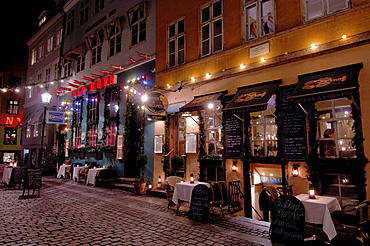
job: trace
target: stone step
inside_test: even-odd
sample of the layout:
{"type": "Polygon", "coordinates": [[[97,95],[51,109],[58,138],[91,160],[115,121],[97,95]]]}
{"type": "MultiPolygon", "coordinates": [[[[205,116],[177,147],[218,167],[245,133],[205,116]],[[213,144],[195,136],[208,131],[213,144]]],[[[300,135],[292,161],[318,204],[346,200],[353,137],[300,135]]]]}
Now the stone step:
{"type": "MultiPolygon", "coordinates": [[[[132,183],[133,183],[135,179],[132,180],[131,183],[124,183],[116,182],[110,183],[110,188],[114,189],[118,189],[134,193],[134,188],[132,183]]],[[[162,198],[166,198],[166,194],[165,190],[154,189],[150,190],[147,189],[146,191],[146,195],[156,197],[162,198]]],[[[126,178],[119,178],[122,179],[128,179],[126,178]]]]}
{"type": "Polygon", "coordinates": [[[121,178],[117,178],[117,182],[115,183],[124,184],[131,184],[137,179],[135,178],[127,178],[119,177],[121,178]]]}

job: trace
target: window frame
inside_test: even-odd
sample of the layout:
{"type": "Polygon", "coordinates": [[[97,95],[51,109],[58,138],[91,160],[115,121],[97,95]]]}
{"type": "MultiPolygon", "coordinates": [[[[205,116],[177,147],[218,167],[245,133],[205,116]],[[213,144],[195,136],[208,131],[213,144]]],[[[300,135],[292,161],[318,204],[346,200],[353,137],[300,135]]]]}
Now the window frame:
{"type": "Polygon", "coordinates": [[[168,25],[167,32],[167,64],[168,68],[176,67],[185,63],[186,45],[185,32],[186,34],[186,26],[185,17],[182,18],[168,25]],[[179,25],[183,20],[183,30],[181,33],[179,30],[179,25]],[[183,39],[183,49],[180,49],[179,46],[180,39],[183,39]],[[171,33],[170,29],[173,25],[175,29],[172,37],[170,33],[171,33]],[[171,47],[171,43],[173,42],[175,46],[173,51],[172,53],[171,47]],[[171,60],[171,59],[172,55],[174,57],[173,59],[174,61],[172,65],[171,60]],[[180,54],[183,53],[182,58],[182,62],[180,59],[180,54]]]}
{"type": "Polygon", "coordinates": [[[81,0],[80,5],[80,25],[82,25],[88,21],[89,13],[89,0],[81,0]]]}
{"type": "Polygon", "coordinates": [[[47,40],[47,53],[49,53],[53,50],[54,46],[54,36],[50,36],[47,40]]]}
{"type": "Polygon", "coordinates": [[[36,48],[35,48],[31,50],[31,66],[35,64],[37,61],[37,52],[36,48]]]}
{"type": "Polygon", "coordinates": [[[309,11],[309,7],[307,6],[308,2],[308,0],[302,0],[303,12],[303,14],[305,22],[307,22],[312,21],[317,19],[326,17],[335,13],[347,10],[351,8],[351,4],[350,0],[320,0],[321,2],[321,15],[317,15],[312,17],[308,17],[310,16],[309,11]],[[329,9],[329,1],[342,1],[343,4],[344,2],[345,7],[332,10],[329,9]]]}
{"type": "Polygon", "coordinates": [[[109,57],[111,57],[121,52],[122,50],[122,31],[119,23],[117,21],[106,27],[108,32],[109,38],[108,42],[109,42],[108,58],[109,57]]]}
{"type": "Polygon", "coordinates": [[[14,115],[18,115],[19,113],[19,100],[8,99],[7,102],[6,114],[14,115]]]}
{"type": "Polygon", "coordinates": [[[66,35],[70,35],[74,30],[74,21],[75,15],[75,11],[74,9],[72,10],[67,14],[66,27],[66,35]]]}
{"type": "Polygon", "coordinates": [[[80,55],[77,57],[76,64],[76,72],[78,73],[84,70],[85,70],[85,66],[86,56],[82,55],[80,55]]]}
{"type": "Polygon", "coordinates": [[[137,9],[133,11],[133,16],[134,16],[131,20],[132,21],[130,29],[131,29],[131,39],[130,43],[132,47],[133,46],[137,45],[142,42],[146,41],[146,34],[147,24],[146,26],[147,17],[146,15],[141,8],[137,9]],[[133,18],[137,16],[137,20],[133,18]]]}
{"type": "Polygon", "coordinates": [[[96,14],[104,8],[104,0],[95,0],[95,4],[94,13],[96,14]]]}
{"type": "Polygon", "coordinates": [[[3,144],[6,145],[17,145],[17,129],[13,127],[5,127],[4,130],[4,139],[3,144]]]}

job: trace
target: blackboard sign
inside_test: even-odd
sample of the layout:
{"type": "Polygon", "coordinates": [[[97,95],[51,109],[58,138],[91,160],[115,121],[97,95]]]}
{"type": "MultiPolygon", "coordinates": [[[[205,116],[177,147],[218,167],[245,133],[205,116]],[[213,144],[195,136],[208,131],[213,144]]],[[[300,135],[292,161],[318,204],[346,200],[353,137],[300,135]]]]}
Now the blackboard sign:
{"type": "Polygon", "coordinates": [[[10,183],[15,185],[16,184],[22,184],[24,182],[25,176],[25,170],[27,170],[23,167],[13,167],[12,170],[11,176],[10,183]]]}
{"type": "Polygon", "coordinates": [[[293,196],[286,195],[282,195],[276,199],[273,205],[272,212],[272,221],[270,225],[270,233],[271,241],[281,243],[285,245],[297,245],[304,242],[305,224],[305,211],[304,206],[300,200],[293,196]]]}
{"type": "Polygon", "coordinates": [[[287,97],[293,92],[294,88],[290,87],[289,89],[282,89],[280,92],[281,104],[280,113],[281,111],[282,133],[283,155],[286,160],[293,161],[301,161],[305,160],[307,151],[306,135],[305,126],[305,116],[304,112],[296,102],[291,102],[287,97]]]}
{"type": "Polygon", "coordinates": [[[190,208],[189,217],[190,219],[200,221],[205,223],[208,222],[211,193],[210,189],[205,185],[201,184],[195,186],[192,192],[190,208]]]}
{"type": "Polygon", "coordinates": [[[41,170],[39,169],[27,169],[26,171],[24,187],[26,189],[40,189],[41,187],[41,170]]]}
{"type": "Polygon", "coordinates": [[[225,117],[225,122],[226,144],[226,156],[229,158],[241,158],[243,155],[243,134],[242,121],[239,119],[243,116],[241,114],[237,115],[238,117],[232,114],[226,114],[225,117]]]}

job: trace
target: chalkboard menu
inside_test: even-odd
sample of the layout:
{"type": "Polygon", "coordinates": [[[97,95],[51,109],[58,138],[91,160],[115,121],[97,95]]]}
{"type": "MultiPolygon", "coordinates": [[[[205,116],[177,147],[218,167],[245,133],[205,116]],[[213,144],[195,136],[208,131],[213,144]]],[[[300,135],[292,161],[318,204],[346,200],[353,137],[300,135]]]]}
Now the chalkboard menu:
{"type": "Polygon", "coordinates": [[[208,222],[211,193],[210,189],[205,185],[201,184],[195,186],[192,192],[190,208],[189,217],[190,219],[200,221],[205,223],[208,222]]]}
{"type": "Polygon", "coordinates": [[[241,158],[243,155],[243,134],[242,129],[243,131],[242,121],[239,119],[243,116],[241,114],[237,115],[239,117],[237,117],[233,114],[226,114],[225,117],[225,122],[226,144],[226,156],[229,158],[241,158]]]}
{"type": "Polygon", "coordinates": [[[286,160],[293,161],[301,161],[306,158],[307,148],[306,140],[305,121],[305,115],[303,111],[298,104],[294,102],[290,102],[287,97],[293,92],[294,88],[287,89],[280,90],[281,104],[281,109],[280,107],[281,116],[283,139],[282,138],[283,148],[283,155],[286,160]]]}
{"type": "Polygon", "coordinates": [[[41,187],[41,170],[39,169],[27,169],[26,171],[24,187],[26,189],[40,189],[41,187]]]}
{"type": "Polygon", "coordinates": [[[11,176],[10,183],[15,185],[16,184],[22,184],[24,182],[25,176],[25,170],[27,170],[23,167],[13,167],[12,170],[11,176]]]}
{"type": "Polygon", "coordinates": [[[277,242],[286,245],[297,245],[304,242],[305,224],[305,211],[304,206],[300,200],[293,196],[284,195],[277,198],[273,204],[272,213],[272,221],[270,225],[271,240],[273,243],[277,242]]]}

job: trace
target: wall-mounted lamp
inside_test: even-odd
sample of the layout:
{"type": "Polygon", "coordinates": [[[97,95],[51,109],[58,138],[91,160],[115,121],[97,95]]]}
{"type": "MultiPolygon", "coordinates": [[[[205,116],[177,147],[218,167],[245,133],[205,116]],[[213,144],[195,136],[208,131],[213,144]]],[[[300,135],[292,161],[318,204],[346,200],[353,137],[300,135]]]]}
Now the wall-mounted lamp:
{"type": "Polygon", "coordinates": [[[298,177],[299,175],[299,169],[300,165],[298,164],[293,164],[292,171],[292,176],[294,177],[298,177]]]}
{"type": "Polygon", "coordinates": [[[192,115],[192,114],[188,112],[184,112],[184,114],[183,112],[181,116],[184,117],[191,117],[192,115]]]}
{"type": "Polygon", "coordinates": [[[193,184],[194,182],[194,175],[192,174],[190,174],[190,183],[193,184]]]}
{"type": "Polygon", "coordinates": [[[236,172],[237,170],[237,160],[233,160],[232,167],[231,166],[232,172],[236,172]]]}
{"type": "Polygon", "coordinates": [[[309,189],[309,199],[316,199],[315,194],[314,188],[312,184],[310,184],[309,189]]]}

